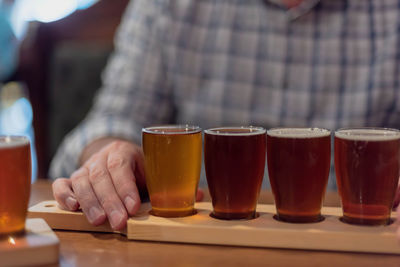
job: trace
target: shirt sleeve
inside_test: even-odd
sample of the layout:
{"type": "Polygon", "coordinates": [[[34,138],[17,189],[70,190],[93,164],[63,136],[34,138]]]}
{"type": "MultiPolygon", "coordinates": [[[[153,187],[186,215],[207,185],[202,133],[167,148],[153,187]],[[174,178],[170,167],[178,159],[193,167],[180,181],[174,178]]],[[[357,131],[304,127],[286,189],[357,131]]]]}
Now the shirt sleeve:
{"type": "Polygon", "coordinates": [[[167,1],[157,0],[136,0],[130,2],[124,15],[115,38],[115,49],[102,75],[103,85],[95,97],[93,106],[86,118],[71,132],[64,139],[51,163],[49,174],[50,178],[69,177],[73,171],[77,169],[80,155],[85,146],[97,139],[104,137],[119,137],[139,143],[141,139],[141,129],[146,126],[171,122],[174,108],[171,99],[170,87],[166,81],[161,46],[166,33],[165,29],[169,19],[167,1]]]}

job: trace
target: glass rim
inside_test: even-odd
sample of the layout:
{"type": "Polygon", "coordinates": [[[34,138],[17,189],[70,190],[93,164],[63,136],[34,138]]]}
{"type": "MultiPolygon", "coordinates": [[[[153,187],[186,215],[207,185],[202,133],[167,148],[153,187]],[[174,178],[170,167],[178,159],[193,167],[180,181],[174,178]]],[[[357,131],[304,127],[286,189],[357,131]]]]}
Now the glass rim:
{"type": "Polygon", "coordinates": [[[158,125],[147,127],[142,128],[142,133],[157,134],[161,134],[165,135],[172,134],[191,134],[201,132],[202,130],[199,126],[186,124],[179,124],[175,125],[158,125]],[[162,129],[167,129],[173,131],[162,131],[162,129]],[[175,131],[172,129],[176,129],[175,131]],[[184,129],[184,131],[181,130],[184,129]]]}
{"type": "Polygon", "coordinates": [[[344,127],[336,130],[335,133],[335,137],[343,139],[356,140],[367,140],[384,141],[400,139],[400,131],[399,129],[383,127],[344,127]],[[359,131],[359,134],[345,134],[346,131],[359,131]],[[375,133],[381,133],[379,134],[373,134],[375,133]],[[369,135],[368,133],[369,130],[369,135]]]}
{"type": "MultiPolygon", "coordinates": [[[[332,132],[332,130],[326,128],[318,127],[274,127],[276,128],[271,128],[267,130],[267,135],[270,136],[282,138],[318,138],[322,137],[331,136],[332,132]],[[319,134],[311,135],[307,135],[308,132],[301,135],[291,134],[273,134],[270,132],[274,131],[278,131],[276,130],[298,130],[309,131],[310,133],[314,130],[320,130],[319,134]]],[[[316,133],[318,132],[313,132],[316,133]]]]}
{"type": "Polygon", "coordinates": [[[14,135],[10,134],[12,135],[0,135],[0,148],[7,148],[20,146],[30,144],[30,139],[28,136],[20,135],[14,135]]]}
{"type": "Polygon", "coordinates": [[[266,129],[262,127],[254,126],[227,126],[225,127],[217,127],[211,128],[204,130],[204,134],[223,136],[244,136],[257,135],[264,134],[266,133],[266,129]],[[217,130],[242,130],[240,129],[249,130],[251,131],[249,132],[220,132],[217,130]]]}

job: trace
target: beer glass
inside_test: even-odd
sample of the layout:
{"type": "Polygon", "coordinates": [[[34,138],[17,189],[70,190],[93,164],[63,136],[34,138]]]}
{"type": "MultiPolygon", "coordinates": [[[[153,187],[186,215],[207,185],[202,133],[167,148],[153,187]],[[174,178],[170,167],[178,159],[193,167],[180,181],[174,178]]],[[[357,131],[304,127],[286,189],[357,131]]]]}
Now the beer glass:
{"type": "Polygon", "coordinates": [[[267,131],[267,160],[269,177],[277,211],[277,219],[283,221],[297,223],[317,222],[323,219],[321,215],[321,208],[329,176],[330,167],[331,145],[331,136],[329,130],[317,128],[275,128],[267,131]]]}
{"type": "Polygon", "coordinates": [[[204,152],[206,176],[213,205],[213,211],[212,216],[221,219],[251,219],[255,217],[256,213],[256,207],[264,173],[266,152],[266,142],[265,129],[257,127],[223,127],[205,130],[204,139],[204,152]]]}
{"type": "Polygon", "coordinates": [[[31,164],[30,143],[28,137],[18,136],[0,136],[0,235],[13,234],[25,231],[24,230],[26,217],[27,213],[28,203],[30,195],[31,177],[31,164]]]}
{"type": "Polygon", "coordinates": [[[158,126],[145,128],[142,130],[143,148],[145,159],[145,168],[146,182],[152,207],[151,213],[156,216],[169,217],[181,217],[191,215],[195,213],[194,206],[196,193],[200,175],[202,142],[201,130],[198,126],[176,125],[170,126],[158,126]]]}
{"type": "Polygon", "coordinates": [[[353,224],[370,225],[383,225],[388,224],[400,173],[400,132],[394,129],[378,128],[344,128],[336,131],[334,143],[335,153],[335,166],[338,189],[341,198],[343,211],[343,221],[353,224]]]}

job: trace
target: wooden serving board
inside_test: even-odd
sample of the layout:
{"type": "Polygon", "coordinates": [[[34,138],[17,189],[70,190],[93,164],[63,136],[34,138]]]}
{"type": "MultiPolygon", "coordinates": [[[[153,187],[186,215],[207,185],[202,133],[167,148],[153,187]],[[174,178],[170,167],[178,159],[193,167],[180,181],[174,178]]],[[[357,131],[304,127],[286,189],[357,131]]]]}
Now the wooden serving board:
{"type": "MultiPolygon", "coordinates": [[[[326,207],[321,210],[326,220],[317,223],[295,224],[280,222],[272,218],[275,213],[275,205],[258,205],[257,210],[259,217],[252,220],[246,220],[230,221],[214,219],[209,216],[212,209],[211,203],[205,202],[196,203],[197,214],[189,217],[177,218],[164,218],[153,216],[147,212],[152,208],[148,204],[143,205],[137,215],[130,218],[127,224],[127,230],[121,233],[126,235],[128,239],[139,240],[208,244],[296,249],[381,253],[400,254],[400,245],[396,239],[396,233],[397,225],[394,223],[388,226],[357,226],[344,223],[339,220],[342,213],[341,208],[332,208],[326,207]]],[[[81,212],[71,212],[60,210],[55,201],[48,201],[29,208],[29,217],[43,217],[53,229],[58,229],[84,231],[113,232],[109,225],[98,227],[91,226],[81,212]]],[[[394,212],[391,217],[395,218],[396,214],[394,212]]]]}
{"type": "Polygon", "coordinates": [[[43,219],[36,218],[38,219],[28,219],[26,222],[26,233],[22,236],[11,236],[0,238],[0,266],[32,266],[50,264],[58,262],[59,256],[59,241],[56,235],[43,219]]]}

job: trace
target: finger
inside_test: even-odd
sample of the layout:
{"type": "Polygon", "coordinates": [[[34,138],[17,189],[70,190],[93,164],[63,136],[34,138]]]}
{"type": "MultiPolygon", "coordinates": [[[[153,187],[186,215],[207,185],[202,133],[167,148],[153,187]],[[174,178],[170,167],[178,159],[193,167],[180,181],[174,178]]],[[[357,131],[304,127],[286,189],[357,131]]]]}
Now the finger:
{"type": "Polygon", "coordinates": [[[134,215],[138,210],[140,206],[140,199],[138,190],[136,184],[136,180],[134,175],[134,171],[131,164],[133,157],[132,153],[127,150],[120,150],[117,152],[111,152],[108,156],[107,163],[107,167],[109,172],[116,191],[118,195],[123,202],[127,211],[130,215],[134,215]]]}
{"type": "Polygon", "coordinates": [[[202,201],[204,197],[204,193],[202,189],[198,189],[197,192],[196,197],[196,201],[202,201]]]}
{"type": "Polygon", "coordinates": [[[62,208],[68,210],[72,211],[76,211],[79,207],[79,204],[72,190],[72,186],[71,181],[70,179],[63,178],[59,178],[53,182],[52,187],[53,191],[53,195],[56,200],[62,208]]]}
{"type": "Polygon", "coordinates": [[[84,167],[82,167],[72,174],[71,178],[72,188],[78,201],[80,204],[82,210],[90,223],[96,226],[104,223],[106,219],[106,215],[95,194],[90,184],[89,179],[89,174],[88,170],[84,167]]]}
{"type": "Polygon", "coordinates": [[[105,212],[107,216],[111,226],[115,230],[120,230],[124,228],[126,224],[128,217],[127,213],[124,206],[115,189],[111,178],[109,173],[107,169],[107,157],[98,157],[96,160],[88,164],[89,174],[89,180],[97,198],[105,212]]]}

